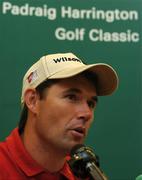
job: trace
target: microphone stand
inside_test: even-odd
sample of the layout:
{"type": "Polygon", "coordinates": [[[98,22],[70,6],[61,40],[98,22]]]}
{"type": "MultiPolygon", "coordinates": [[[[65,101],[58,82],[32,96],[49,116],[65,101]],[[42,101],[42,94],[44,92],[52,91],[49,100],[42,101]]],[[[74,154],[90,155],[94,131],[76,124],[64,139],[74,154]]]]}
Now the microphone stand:
{"type": "Polygon", "coordinates": [[[100,170],[95,164],[96,163],[90,162],[89,161],[86,165],[86,168],[89,173],[89,175],[90,175],[92,180],[109,180],[107,178],[100,170]]]}

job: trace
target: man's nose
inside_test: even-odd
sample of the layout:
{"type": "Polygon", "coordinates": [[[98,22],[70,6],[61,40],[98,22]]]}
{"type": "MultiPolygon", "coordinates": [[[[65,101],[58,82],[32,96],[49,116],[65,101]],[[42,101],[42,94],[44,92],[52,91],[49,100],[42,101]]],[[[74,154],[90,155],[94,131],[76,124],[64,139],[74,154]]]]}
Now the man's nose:
{"type": "Polygon", "coordinates": [[[91,120],[93,117],[93,112],[92,108],[89,107],[87,102],[85,103],[84,103],[80,106],[79,110],[79,114],[78,115],[79,119],[83,119],[85,121],[91,120]]]}

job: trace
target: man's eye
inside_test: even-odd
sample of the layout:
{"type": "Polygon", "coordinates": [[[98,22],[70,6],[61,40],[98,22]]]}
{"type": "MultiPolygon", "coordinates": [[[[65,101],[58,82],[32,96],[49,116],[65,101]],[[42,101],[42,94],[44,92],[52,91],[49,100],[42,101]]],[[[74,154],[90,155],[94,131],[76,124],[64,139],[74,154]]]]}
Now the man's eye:
{"type": "Polygon", "coordinates": [[[93,109],[94,107],[95,109],[96,103],[95,101],[88,101],[88,106],[93,109]]]}
{"type": "Polygon", "coordinates": [[[69,100],[76,101],[78,99],[76,95],[74,94],[70,94],[66,96],[69,100]]]}

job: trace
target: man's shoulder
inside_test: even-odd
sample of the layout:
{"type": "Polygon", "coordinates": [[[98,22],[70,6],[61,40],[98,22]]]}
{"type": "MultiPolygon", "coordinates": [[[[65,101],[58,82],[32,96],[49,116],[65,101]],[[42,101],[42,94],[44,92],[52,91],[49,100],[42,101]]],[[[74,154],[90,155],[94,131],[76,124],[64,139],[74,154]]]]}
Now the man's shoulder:
{"type": "Polygon", "coordinates": [[[2,153],[6,153],[5,152],[7,149],[6,141],[1,141],[0,144],[0,154],[2,153]]]}
{"type": "Polygon", "coordinates": [[[7,171],[8,173],[10,166],[11,168],[11,163],[9,161],[9,153],[5,140],[4,142],[0,142],[0,180],[1,178],[6,179],[7,177],[7,173],[8,175],[7,171]]]}
{"type": "Polygon", "coordinates": [[[14,160],[9,148],[7,140],[6,140],[2,142],[0,142],[0,179],[9,179],[10,176],[14,174],[11,173],[15,172],[15,160],[14,160]]]}
{"type": "MultiPolygon", "coordinates": [[[[14,162],[11,157],[11,155],[7,147],[7,144],[4,142],[0,142],[0,179],[6,180],[11,178],[11,177],[17,173],[14,162]]],[[[18,178],[14,178],[17,177],[16,175],[13,179],[17,180],[16,179],[18,178]]]]}
{"type": "Polygon", "coordinates": [[[3,166],[9,164],[9,162],[11,162],[12,155],[11,154],[11,150],[9,149],[13,148],[12,149],[14,148],[10,146],[12,146],[11,140],[13,136],[11,134],[11,132],[5,139],[5,140],[0,142],[0,166],[1,168],[3,164],[3,166]]]}
{"type": "Polygon", "coordinates": [[[0,165],[4,163],[2,162],[5,161],[8,159],[9,155],[9,153],[7,145],[5,141],[1,142],[0,143],[0,157],[1,161],[0,159],[0,165]]]}

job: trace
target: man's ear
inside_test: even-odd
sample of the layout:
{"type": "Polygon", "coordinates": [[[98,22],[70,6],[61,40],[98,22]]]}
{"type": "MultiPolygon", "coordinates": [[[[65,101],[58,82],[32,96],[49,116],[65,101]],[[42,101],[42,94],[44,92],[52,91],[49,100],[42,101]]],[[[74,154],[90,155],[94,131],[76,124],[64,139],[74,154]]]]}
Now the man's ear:
{"type": "Polygon", "coordinates": [[[39,95],[37,93],[35,89],[28,89],[27,91],[26,89],[24,96],[24,100],[29,110],[33,112],[34,114],[36,111],[37,107],[37,103],[39,99],[39,95]]]}

